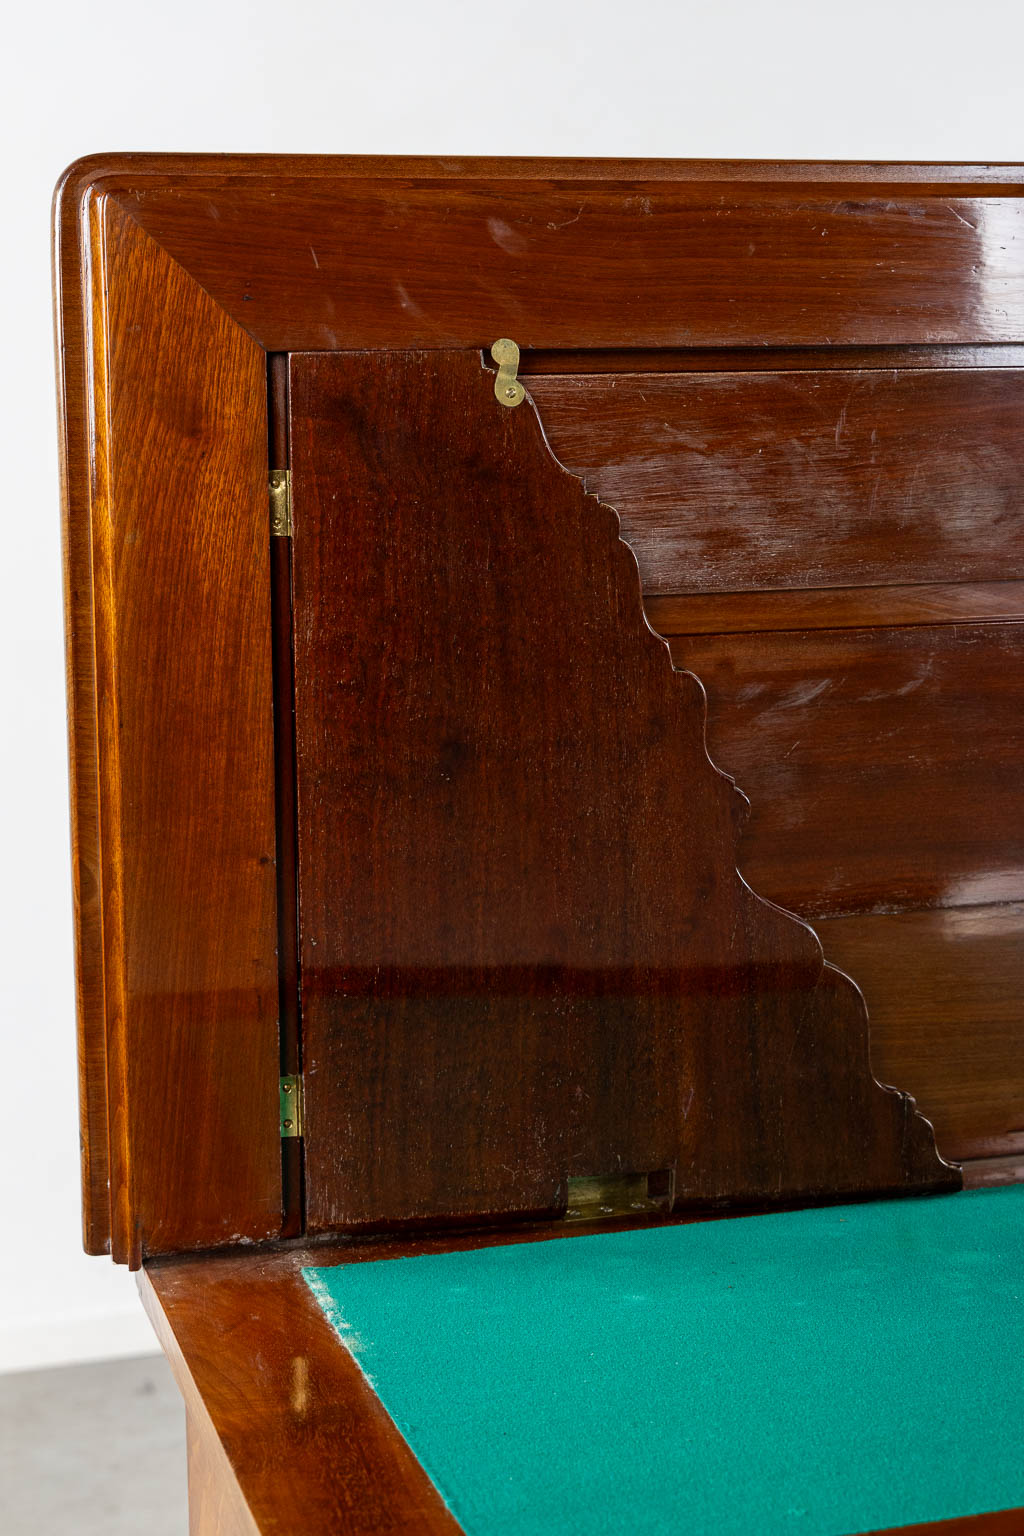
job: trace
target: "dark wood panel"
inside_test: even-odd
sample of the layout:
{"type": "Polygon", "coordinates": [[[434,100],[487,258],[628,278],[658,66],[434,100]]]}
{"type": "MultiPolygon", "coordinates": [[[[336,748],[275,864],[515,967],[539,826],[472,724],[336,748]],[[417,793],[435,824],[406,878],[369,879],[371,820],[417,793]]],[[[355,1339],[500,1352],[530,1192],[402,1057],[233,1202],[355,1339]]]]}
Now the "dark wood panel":
{"type": "Polygon", "coordinates": [[[828,958],[855,977],[866,999],[871,1026],[871,1060],[875,1075],[914,1094],[920,1111],[933,1121],[939,1150],[948,1158],[988,1158],[1024,1150],[1024,903],[881,916],[851,917],[815,924],[828,958]]]}
{"type": "Polygon", "coordinates": [[[866,1072],[865,1022],[858,995],[826,968],[810,930],[755,898],[734,873],[739,797],[705,757],[702,689],[672,669],[667,648],[645,625],[635,559],[617,535],[617,519],[551,459],[532,409],[504,410],[472,353],[293,356],[291,390],[300,899],[308,1229],[562,1211],[569,1175],[675,1170],[676,1201],[765,1200],[937,1184],[949,1178],[898,1096],[881,1094],[866,1072]]]}
{"type": "Polygon", "coordinates": [[[112,206],[97,237],[92,268],[105,343],[94,382],[94,494],[92,507],[104,962],[115,1257],[138,1260],[139,1253],[275,1236],[281,1221],[280,1151],[277,1130],[276,923],[266,460],[266,372],[262,353],[133,222],[112,206]]]}
{"type": "Polygon", "coordinates": [[[959,582],[984,583],[1024,576],[1020,523],[1024,505],[1024,374],[1014,369],[725,374],[547,376],[529,382],[555,455],[617,509],[637,557],[646,594],[959,582]]]}
{"type": "Polygon", "coordinates": [[[830,629],[946,624],[1024,619],[1024,581],[1011,580],[984,584],[931,584],[728,593],[645,597],[645,610],[652,627],[665,637],[787,630],[830,629]]]}
{"type": "Polygon", "coordinates": [[[1024,277],[1017,254],[1022,221],[1019,168],[774,165],[761,162],[615,162],[279,157],[127,156],[85,161],[69,171],[62,194],[70,200],[113,197],[267,350],[485,346],[502,333],[535,348],[1004,343],[1024,340],[1024,277]]]}
{"type": "Polygon", "coordinates": [[[673,660],[699,675],[708,693],[708,746],[713,761],[734,778],[752,803],[741,846],[741,868],[756,890],[807,918],[1024,899],[1024,726],[1019,705],[1019,678],[1024,655],[1024,626],[1017,624],[980,625],[678,637],[671,641],[673,660]]]}

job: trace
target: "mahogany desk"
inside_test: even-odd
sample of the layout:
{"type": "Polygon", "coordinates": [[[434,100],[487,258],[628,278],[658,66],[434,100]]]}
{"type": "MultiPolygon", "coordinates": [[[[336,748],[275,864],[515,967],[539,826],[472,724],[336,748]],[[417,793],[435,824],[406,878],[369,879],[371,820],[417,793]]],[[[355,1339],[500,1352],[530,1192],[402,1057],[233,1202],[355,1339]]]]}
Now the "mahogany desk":
{"type": "MultiPolygon", "coordinates": [[[[1024,205],[1018,167],[139,156],[80,161],[61,180],[55,207],[86,1248],[134,1266],[189,1403],[193,1532],[452,1529],[451,1518],[296,1277],[330,1252],[415,1253],[579,1231],[576,1222],[663,1222],[1012,1183],[1024,1169],[1021,544],[1024,205]]],[[[940,1528],[1015,1531],[1024,1517],[1010,1511],[940,1528]]]]}

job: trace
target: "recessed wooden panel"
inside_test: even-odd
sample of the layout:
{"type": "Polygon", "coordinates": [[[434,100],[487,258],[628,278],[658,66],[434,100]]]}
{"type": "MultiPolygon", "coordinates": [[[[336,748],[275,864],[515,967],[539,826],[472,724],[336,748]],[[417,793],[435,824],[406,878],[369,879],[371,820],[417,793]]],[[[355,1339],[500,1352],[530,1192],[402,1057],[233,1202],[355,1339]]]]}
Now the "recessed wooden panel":
{"type": "Polygon", "coordinates": [[[675,637],[671,642],[674,661],[700,675],[708,694],[708,745],[712,758],[751,799],[751,811],[742,840],[741,869],[757,890],[807,918],[1024,899],[1024,722],[1019,705],[1019,678],[1024,659],[1024,624],[977,625],[675,637]]]}
{"type": "Polygon", "coordinates": [[[677,1201],[770,1200],[948,1182],[904,1101],[880,1092],[867,1073],[865,1021],[857,993],[825,968],[812,932],[754,896],[734,873],[740,800],[704,754],[702,689],[672,669],[667,647],[645,625],[635,558],[617,536],[618,520],[550,457],[531,407],[504,411],[473,353],[293,356],[291,390],[299,847],[308,1228],[312,1231],[385,1222],[563,1212],[569,1176],[673,1171],[677,1201]]]}
{"type": "Polygon", "coordinates": [[[1024,372],[1012,369],[870,371],[542,376],[528,381],[555,454],[617,508],[638,558],[646,594],[997,581],[1024,576],[1020,523],[1024,508],[1024,372]]]}
{"type": "Polygon", "coordinates": [[[273,790],[266,468],[266,376],[262,353],[162,250],[115,207],[93,231],[97,312],[105,339],[94,382],[91,584],[72,566],[72,654],[95,657],[105,1022],[89,1019],[89,1052],[99,1023],[108,1070],[112,1236],[115,1258],[271,1236],[281,1228],[280,1158],[275,1097],[277,1061],[273,790]]]}
{"type": "Polygon", "coordinates": [[[856,978],[866,998],[871,1024],[872,1069],[884,1081],[898,1083],[917,1098],[919,1109],[932,1120],[941,1153],[956,1160],[1024,1150],[1024,904],[1014,903],[892,915],[841,918],[815,924],[829,958],[856,978]]]}

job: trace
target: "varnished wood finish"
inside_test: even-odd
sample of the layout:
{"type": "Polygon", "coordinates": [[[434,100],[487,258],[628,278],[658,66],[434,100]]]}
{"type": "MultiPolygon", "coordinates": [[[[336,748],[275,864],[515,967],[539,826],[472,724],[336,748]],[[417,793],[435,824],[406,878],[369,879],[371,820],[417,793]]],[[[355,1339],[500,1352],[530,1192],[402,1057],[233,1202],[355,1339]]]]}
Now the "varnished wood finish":
{"type": "Polygon", "coordinates": [[[1024,651],[1024,624],[974,625],[681,637],[672,639],[673,660],[699,674],[709,695],[708,744],[712,758],[751,797],[752,809],[744,834],[740,866],[755,888],[808,919],[1024,899],[1024,724],[1018,702],[1024,651]]]}
{"type": "Polygon", "coordinates": [[[529,382],[555,454],[619,510],[625,535],[636,550],[646,594],[967,582],[980,583],[1024,576],[1019,524],[1024,465],[1024,374],[1014,369],[895,370],[878,368],[861,371],[543,376],[529,382]]]}
{"type": "MultiPolygon", "coordinates": [[[[83,1060],[90,1075],[105,1060],[110,1180],[109,1226],[114,1256],[136,1262],[142,1252],[269,1237],[280,1230],[281,1190],[275,1092],[277,1061],[273,793],[266,487],[266,381],[263,354],[168,256],[116,207],[93,206],[89,248],[79,250],[83,305],[93,334],[88,395],[67,410],[70,640],[73,678],[93,670],[98,686],[74,691],[76,767],[87,820],[77,828],[79,920],[89,990],[82,997],[83,1060]],[[89,482],[79,475],[84,451],[91,455],[89,482]]],[[[93,1245],[103,1237],[99,1164],[89,1180],[93,1245]]],[[[90,1142],[102,1137],[100,1095],[85,1094],[90,1142]]],[[[82,356],[67,356],[69,390],[82,356]]]]}
{"type": "Polygon", "coordinates": [[[826,968],[810,930],[756,899],[734,874],[740,799],[705,756],[701,685],[672,669],[667,646],[645,626],[635,558],[619,539],[617,518],[551,458],[532,408],[504,411],[473,354],[293,355],[290,374],[300,878],[308,1229],[563,1210],[568,1176],[673,1169],[677,1202],[770,1200],[959,1183],[935,1158],[929,1128],[869,1078],[863,1010],[856,992],[826,968]]]}
{"type": "MultiPolygon", "coordinates": [[[[108,1159],[108,1017],[115,1037],[122,1026],[103,967],[122,920],[112,908],[121,872],[101,859],[92,516],[99,471],[90,447],[105,431],[97,394],[107,376],[110,335],[92,298],[107,294],[107,315],[127,303],[116,291],[120,272],[141,275],[109,259],[122,239],[144,249],[147,230],[181,293],[211,295],[201,371],[192,372],[196,406],[208,383],[216,394],[252,337],[261,347],[485,347],[503,329],[524,344],[523,371],[541,387],[572,374],[704,373],[781,374],[981,371],[988,375],[986,411],[1004,388],[991,375],[1020,367],[1024,281],[1014,265],[1022,186],[1020,166],[798,165],[761,162],[505,161],[365,157],[99,156],[72,166],[57,191],[56,243],[70,646],[69,667],[86,1240],[93,1252],[110,1246],[109,1186],[127,1204],[118,1041],[112,1054],[114,1161],[108,1159]]],[[[1015,594],[1005,568],[967,593],[936,582],[909,594],[904,573],[899,623],[1009,617],[1015,594]]],[[[787,593],[769,626],[817,628],[831,606],[836,624],[856,621],[858,595],[787,593]]],[[[1001,436],[992,482],[985,480],[982,433],[965,378],[926,387],[964,401],[977,453],[957,468],[975,488],[1002,484],[1008,446],[1001,436]]],[[[156,294],[165,358],[192,356],[192,302],[165,305],[156,294]]],[[[153,485],[174,474],[175,434],[156,431],[144,442],[153,485]]],[[[845,461],[848,483],[870,498],[869,480],[850,458],[850,437],[841,432],[829,474],[845,461]]],[[[135,1253],[146,1239],[122,1212],[117,1253],[135,1253]]],[[[862,587],[861,623],[886,622],[874,594],[862,587]]],[[[189,1132],[175,1114],[175,1158],[192,1158],[189,1132]]],[[[800,442],[826,451],[836,419],[800,442]]],[[[751,613],[730,600],[728,622],[752,629],[751,613]]],[[[160,418],[161,371],[144,380],[160,418]]],[[[920,417],[913,402],[888,424],[897,428],[920,417]]],[[[246,602],[221,573],[224,599],[246,602]]],[[[907,401],[909,385],[893,385],[892,401],[907,401]]],[[[103,837],[116,838],[117,823],[107,815],[103,837]]],[[[924,452],[920,474],[936,473],[924,452]]],[[[164,1065],[153,1061],[157,1092],[164,1065]]],[[[918,489],[904,481],[911,506],[918,489]]]]}
{"type": "MultiPolygon", "coordinates": [[[[785,630],[889,628],[922,625],[994,622],[1001,619],[1024,620],[1024,580],[1005,580],[985,584],[949,583],[841,588],[815,588],[645,597],[645,608],[651,627],[666,637],[702,634],[728,634],[785,630]]],[[[678,649],[686,649],[682,638],[678,649]]]]}
{"type": "Polygon", "coordinates": [[[767,162],[477,160],[464,158],[127,156],[83,162],[70,173],[76,186],[118,201],[267,350],[485,346],[504,333],[533,348],[1005,343],[1024,340],[1024,281],[1015,254],[1023,220],[1019,167],[778,164],[767,162]]]}
{"type": "Polygon", "coordinates": [[[857,916],[814,924],[830,959],[856,977],[866,999],[871,1023],[872,1064],[877,1076],[907,1089],[933,1121],[940,1150],[950,1158],[989,1158],[1024,1150],[1024,1021],[1024,903],[976,905],[887,916],[857,916]]]}
{"type": "MultiPolygon", "coordinates": [[[[416,1531],[418,1536],[458,1536],[459,1529],[346,1350],[339,1344],[301,1277],[302,1265],[346,1263],[507,1242],[510,1235],[491,1232],[288,1248],[277,1252],[166,1259],[148,1264],[139,1279],[142,1296],[187,1401],[190,1423],[204,1424],[206,1442],[217,1436],[223,1446],[219,1462],[211,1445],[201,1467],[204,1507],[249,1508],[258,1531],[279,1536],[362,1536],[387,1530],[416,1531]]],[[[1024,1527],[1024,1510],[1009,1510],[899,1528],[912,1536],[1017,1536],[1024,1527]]],[[[552,1235],[549,1227],[519,1229],[515,1240],[534,1240],[552,1235]]],[[[230,1523],[222,1530],[199,1527],[191,1536],[236,1536],[230,1523]]],[[[570,1240],[572,1228],[555,1229],[570,1240]]],[[[249,1536],[243,1523],[237,1536],[249,1536]]]]}
{"type": "Polygon", "coordinates": [[[207,1257],[176,1267],[145,1269],[139,1279],[143,1299],[184,1396],[197,1447],[196,1486],[189,1499],[198,1521],[191,1536],[249,1536],[250,1529],[271,1536],[375,1536],[385,1530],[424,1536],[458,1536],[459,1529],[347,1350],[342,1349],[300,1274],[299,1250],[285,1255],[207,1257]],[[223,1514],[227,1527],[213,1522],[223,1514]]]}

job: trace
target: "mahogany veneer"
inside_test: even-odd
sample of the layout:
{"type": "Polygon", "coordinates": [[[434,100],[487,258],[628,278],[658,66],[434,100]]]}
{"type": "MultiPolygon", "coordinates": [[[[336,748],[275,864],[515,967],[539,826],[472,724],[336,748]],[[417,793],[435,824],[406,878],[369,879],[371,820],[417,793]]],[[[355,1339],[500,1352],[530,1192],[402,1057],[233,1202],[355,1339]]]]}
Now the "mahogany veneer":
{"type": "MultiPolygon", "coordinates": [[[[1014,704],[1022,641],[1020,390],[1024,387],[1024,205],[1019,167],[130,155],[79,161],[57,188],[55,224],[86,1247],[147,1268],[142,1282],[189,1400],[193,1531],[453,1530],[435,1494],[295,1278],[296,1250],[244,1250],[307,1229],[518,1218],[493,1240],[552,1231],[573,1173],[674,1172],[679,1200],[811,1198],[957,1183],[904,1094],[881,1091],[871,1074],[915,1095],[969,1184],[1020,1177],[1024,1132],[1019,914],[1021,741],[1014,704]],[[532,403],[507,413],[494,399],[484,351],[502,333],[516,338],[532,403]],[[280,1142],[276,1080],[302,1070],[309,1099],[304,1141],[280,1142]],[[268,537],[267,474],[292,464],[295,545],[268,537]]],[[[1021,1525],[1011,1512],[928,1528],[993,1534],[1021,1525]]],[[[464,1241],[451,1232],[405,1238],[419,1248],[464,1241]]]]}

